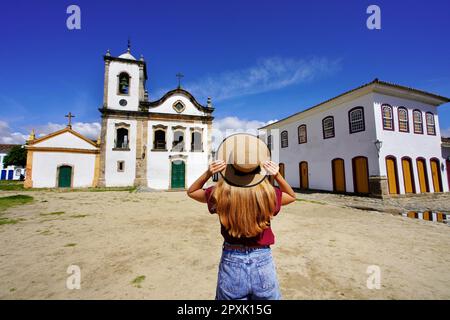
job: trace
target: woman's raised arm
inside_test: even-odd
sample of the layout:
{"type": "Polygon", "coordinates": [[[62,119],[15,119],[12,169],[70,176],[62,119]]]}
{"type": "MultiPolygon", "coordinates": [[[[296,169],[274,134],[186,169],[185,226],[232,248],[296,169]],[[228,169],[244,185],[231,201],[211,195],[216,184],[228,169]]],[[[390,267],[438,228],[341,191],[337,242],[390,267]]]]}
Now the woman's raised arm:
{"type": "Polygon", "coordinates": [[[203,189],[204,184],[208,181],[211,176],[221,171],[226,168],[226,163],[222,160],[216,160],[211,163],[206,171],[191,185],[187,191],[187,195],[191,198],[202,203],[206,203],[205,191],[203,189]]]}

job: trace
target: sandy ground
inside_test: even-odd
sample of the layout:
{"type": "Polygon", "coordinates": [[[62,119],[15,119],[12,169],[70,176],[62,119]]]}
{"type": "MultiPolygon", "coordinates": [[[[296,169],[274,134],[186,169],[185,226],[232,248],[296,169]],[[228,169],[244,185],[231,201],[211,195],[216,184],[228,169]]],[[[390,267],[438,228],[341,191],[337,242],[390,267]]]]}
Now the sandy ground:
{"type": "MultiPolygon", "coordinates": [[[[14,225],[0,225],[0,299],[124,299],[214,299],[215,288],[222,241],[217,216],[209,214],[205,206],[190,200],[182,192],[136,193],[107,191],[103,192],[25,192],[35,197],[35,203],[9,209],[2,216],[25,219],[14,225]],[[81,290],[66,289],[67,271],[68,265],[78,265],[81,269],[81,290]],[[146,276],[139,285],[132,282],[138,276],[146,276]],[[53,212],[65,212],[60,214],[46,215],[53,212]]],[[[447,225],[376,212],[299,201],[284,208],[272,223],[277,240],[273,250],[283,297],[287,299],[450,299],[450,229],[447,225]],[[381,289],[368,289],[366,283],[368,276],[367,267],[375,264],[381,269],[381,289]]],[[[11,195],[19,192],[0,192],[0,196],[11,195]]]]}

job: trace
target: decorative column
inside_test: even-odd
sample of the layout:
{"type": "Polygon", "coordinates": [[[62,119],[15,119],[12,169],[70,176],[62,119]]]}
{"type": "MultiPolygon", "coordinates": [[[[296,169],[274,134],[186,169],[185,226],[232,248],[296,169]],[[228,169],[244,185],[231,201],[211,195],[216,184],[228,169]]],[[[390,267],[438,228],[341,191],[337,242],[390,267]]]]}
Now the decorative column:
{"type": "Polygon", "coordinates": [[[147,119],[137,119],[136,147],[136,164],[135,175],[134,186],[142,186],[147,187],[147,158],[148,150],[147,146],[148,132],[148,123],[147,119]]]}

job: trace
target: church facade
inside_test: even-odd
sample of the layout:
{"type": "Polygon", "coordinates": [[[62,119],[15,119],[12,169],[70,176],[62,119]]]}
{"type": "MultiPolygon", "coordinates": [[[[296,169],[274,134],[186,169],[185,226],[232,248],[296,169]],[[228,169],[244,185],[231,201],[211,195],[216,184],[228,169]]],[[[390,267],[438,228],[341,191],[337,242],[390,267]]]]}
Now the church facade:
{"type": "Polygon", "coordinates": [[[69,145],[69,141],[76,144],[81,139],[87,143],[88,139],[75,132],[69,127],[39,139],[32,136],[27,143],[28,154],[26,187],[59,187],[62,182],[63,186],[78,187],[89,187],[140,186],[155,189],[185,189],[207,168],[211,153],[211,134],[214,109],[209,98],[205,106],[200,104],[190,93],[179,86],[175,89],[168,92],[158,100],[150,101],[146,88],[147,72],[146,63],[142,57],[138,60],[131,55],[129,47],[127,52],[115,58],[108,51],[104,58],[104,72],[103,103],[99,110],[101,114],[101,131],[99,141],[75,148],[69,145]],[[77,179],[77,174],[83,174],[87,179],[77,179]],[[39,160],[45,152],[45,162],[39,160]],[[84,160],[89,166],[80,166],[84,160]]]}

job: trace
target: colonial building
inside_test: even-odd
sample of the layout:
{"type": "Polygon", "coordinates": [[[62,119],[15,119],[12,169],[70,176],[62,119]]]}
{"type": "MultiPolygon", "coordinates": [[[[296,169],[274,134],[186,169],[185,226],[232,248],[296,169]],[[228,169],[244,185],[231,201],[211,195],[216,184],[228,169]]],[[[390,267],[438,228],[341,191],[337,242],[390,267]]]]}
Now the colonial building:
{"type": "Polygon", "coordinates": [[[70,186],[75,187],[98,186],[142,186],[157,189],[170,189],[185,188],[195,180],[207,167],[211,152],[211,132],[213,107],[209,98],[206,105],[202,105],[187,91],[180,86],[164,94],[160,99],[151,101],[146,89],[147,71],[146,63],[142,57],[138,60],[131,54],[129,47],[126,53],[114,58],[108,51],[104,57],[104,71],[103,104],[99,110],[101,114],[101,132],[99,141],[95,143],[72,130],[70,126],[40,139],[31,138],[28,143],[27,187],[47,187],[70,186]]]}
{"type": "Polygon", "coordinates": [[[384,196],[398,194],[411,194],[449,191],[445,160],[442,155],[437,107],[445,103],[450,102],[449,98],[419,90],[374,79],[375,80],[303,111],[261,128],[261,136],[270,146],[274,155],[279,157],[280,170],[292,186],[302,189],[310,189],[384,196]]]}
{"type": "Polygon", "coordinates": [[[4,167],[4,159],[12,148],[18,145],[14,144],[0,144],[0,180],[18,180],[23,176],[25,175],[25,170],[23,167],[17,166],[12,166],[12,165],[4,167]]]}

